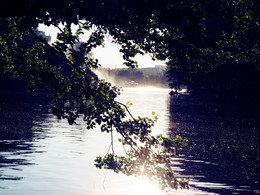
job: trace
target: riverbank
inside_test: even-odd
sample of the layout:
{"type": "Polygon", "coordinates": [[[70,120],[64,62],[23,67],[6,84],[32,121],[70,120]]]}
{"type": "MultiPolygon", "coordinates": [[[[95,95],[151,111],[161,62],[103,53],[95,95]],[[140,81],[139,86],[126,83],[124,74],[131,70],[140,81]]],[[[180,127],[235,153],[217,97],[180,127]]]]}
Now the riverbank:
{"type": "MultiPolygon", "coordinates": [[[[203,182],[224,183],[230,188],[226,189],[216,189],[204,186],[204,191],[213,192],[221,194],[229,194],[233,193],[244,194],[254,194],[260,193],[259,189],[260,149],[260,128],[258,117],[250,117],[244,113],[240,113],[239,108],[234,105],[230,105],[225,109],[216,100],[194,97],[187,95],[181,95],[177,96],[172,96],[170,102],[170,132],[171,136],[179,135],[189,140],[187,147],[178,152],[185,159],[179,167],[185,170],[180,172],[181,175],[192,175],[193,179],[203,182]]],[[[201,188],[198,186],[192,186],[196,188],[201,188]]],[[[255,113],[251,114],[256,116],[255,113]]]]}

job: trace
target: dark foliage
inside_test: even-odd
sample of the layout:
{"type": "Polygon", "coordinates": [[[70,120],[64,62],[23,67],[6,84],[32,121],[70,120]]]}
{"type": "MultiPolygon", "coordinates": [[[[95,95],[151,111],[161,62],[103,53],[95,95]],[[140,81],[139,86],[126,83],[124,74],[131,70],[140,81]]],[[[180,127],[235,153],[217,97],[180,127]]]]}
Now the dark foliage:
{"type": "MultiPolygon", "coordinates": [[[[125,119],[129,108],[114,100],[120,91],[105,81],[99,80],[91,70],[100,66],[97,60],[92,58],[91,51],[96,47],[104,44],[104,38],[108,33],[119,46],[126,65],[135,68],[137,64],[133,59],[137,54],[150,53],[153,59],[167,60],[169,75],[180,75],[181,80],[196,85],[200,82],[204,82],[209,75],[223,75],[222,66],[225,71],[227,66],[232,65],[235,70],[242,70],[249,65],[259,72],[259,30],[260,26],[259,15],[259,1],[235,0],[208,1],[142,0],[87,0],[83,1],[73,0],[34,0],[28,1],[18,0],[0,1],[0,63],[4,73],[26,81],[29,90],[33,91],[39,83],[47,88],[52,94],[52,113],[59,118],[66,118],[71,125],[79,116],[83,116],[88,129],[100,125],[102,131],[110,133],[116,132],[122,135],[121,142],[129,147],[125,157],[116,156],[113,151],[103,158],[98,156],[95,166],[107,168],[133,175],[140,174],[140,170],[152,179],[156,179],[162,187],[186,187],[186,182],[177,181],[172,173],[170,157],[175,153],[177,148],[185,145],[185,141],[178,137],[173,140],[160,136],[155,137],[150,134],[154,121],[146,118],[137,118],[125,119]],[[54,44],[50,44],[34,31],[40,23],[56,26],[60,31],[54,44]],[[76,51],[73,46],[80,41],[80,35],[87,31],[91,33],[90,37],[76,51]],[[72,23],[78,26],[76,33],[71,32],[72,23]],[[62,60],[51,60],[54,53],[62,60]],[[49,49],[52,54],[47,54],[49,49]]],[[[176,78],[169,76],[170,82],[174,81],[176,78]]],[[[212,79],[213,84],[219,83],[212,79]]],[[[233,78],[240,79],[239,75],[233,78]]],[[[245,83],[251,83],[250,79],[245,83]]]]}

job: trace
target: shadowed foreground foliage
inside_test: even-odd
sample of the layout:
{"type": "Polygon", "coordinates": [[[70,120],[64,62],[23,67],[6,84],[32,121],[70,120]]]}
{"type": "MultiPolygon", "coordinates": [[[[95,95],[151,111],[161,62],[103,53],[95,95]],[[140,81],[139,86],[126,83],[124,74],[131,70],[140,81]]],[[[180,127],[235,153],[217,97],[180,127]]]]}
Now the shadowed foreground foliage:
{"type": "MultiPolygon", "coordinates": [[[[177,70],[182,72],[185,80],[192,81],[220,65],[231,63],[250,63],[259,70],[259,2],[242,0],[236,1],[229,0],[215,1],[208,1],[138,0],[125,1],[114,0],[110,1],[106,0],[95,1],[91,0],[80,1],[74,0],[38,0],[26,1],[19,0],[0,3],[0,54],[1,71],[12,77],[20,78],[26,81],[29,90],[33,91],[39,84],[45,87],[50,91],[52,98],[52,113],[60,119],[65,117],[71,125],[78,117],[82,115],[88,129],[100,125],[101,131],[110,133],[112,138],[115,131],[123,137],[119,140],[126,149],[126,156],[117,156],[114,152],[112,146],[110,153],[104,157],[96,157],[96,167],[112,169],[116,172],[120,171],[128,175],[146,175],[159,183],[162,188],[169,187],[173,188],[182,187],[187,187],[187,181],[177,181],[171,167],[171,157],[175,154],[177,149],[185,145],[186,140],[179,137],[173,140],[165,137],[151,135],[151,128],[156,120],[143,117],[133,118],[128,110],[127,106],[114,100],[121,92],[105,80],[99,80],[92,70],[100,66],[97,60],[93,58],[91,51],[96,47],[104,45],[105,36],[111,36],[114,43],[118,44],[126,65],[130,67],[137,67],[137,62],[132,58],[139,54],[150,53],[152,59],[167,60],[169,72],[177,70]],[[42,23],[46,25],[54,25],[59,31],[56,42],[50,44],[34,30],[42,23]],[[80,38],[83,33],[90,33],[89,37],[84,40],[80,38]],[[74,44],[80,41],[84,41],[76,51],[74,44]],[[77,25],[76,32],[72,31],[72,24],[77,25]],[[51,57],[55,52],[57,61],[51,57]]],[[[170,81],[176,78],[169,76],[170,81]]],[[[110,143],[113,147],[113,138],[110,143]]]]}

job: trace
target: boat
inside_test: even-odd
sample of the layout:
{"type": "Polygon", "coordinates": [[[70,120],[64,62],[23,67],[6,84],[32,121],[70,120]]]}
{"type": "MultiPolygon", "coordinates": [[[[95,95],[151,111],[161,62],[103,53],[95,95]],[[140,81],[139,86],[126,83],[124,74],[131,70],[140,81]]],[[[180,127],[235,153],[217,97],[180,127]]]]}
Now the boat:
{"type": "Polygon", "coordinates": [[[124,84],[125,87],[135,87],[139,85],[138,83],[132,80],[133,81],[126,81],[124,84]]]}

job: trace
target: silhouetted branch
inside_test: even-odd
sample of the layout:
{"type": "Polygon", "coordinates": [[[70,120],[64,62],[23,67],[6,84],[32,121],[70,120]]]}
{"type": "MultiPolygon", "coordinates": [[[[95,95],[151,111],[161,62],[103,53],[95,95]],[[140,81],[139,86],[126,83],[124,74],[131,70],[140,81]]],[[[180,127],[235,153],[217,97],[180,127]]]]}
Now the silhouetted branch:
{"type": "Polygon", "coordinates": [[[39,36],[38,37],[37,33],[35,33],[33,29],[30,29],[30,31],[38,40],[44,44],[49,48],[54,51],[54,52],[62,57],[68,64],[70,66],[74,69],[78,71],[80,73],[86,77],[89,77],[85,72],[78,67],[76,66],[68,59],[67,58],[64,54],[64,53],[60,51],[53,46],[51,45],[45,40],[39,36]]]}
{"type": "Polygon", "coordinates": [[[115,102],[125,107],[127,111],[133,120],[134,119],[135,119],[131,113],[126,105],[120,102],[116,101],[115,102]]]}

